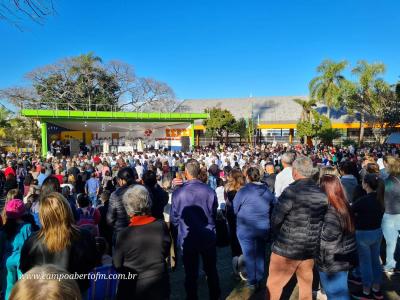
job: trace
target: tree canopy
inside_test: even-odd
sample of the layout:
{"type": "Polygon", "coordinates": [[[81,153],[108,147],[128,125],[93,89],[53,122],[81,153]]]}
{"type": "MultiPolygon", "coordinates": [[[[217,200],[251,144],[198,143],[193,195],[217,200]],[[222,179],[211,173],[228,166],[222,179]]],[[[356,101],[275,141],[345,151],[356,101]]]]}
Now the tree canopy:
{"type": "Polygon", "coordinates": [[[319,75],[310,81],[309,87],[311,98],[315,99],[320,102],[326,105],[328,109],[328,117],[330,117],[330,112],[332,108],[338,108],[341,103],[341,87],[345,77],[341,74],[347,65],[346,61],[335,62],[331,60],[325,60],[316,68],[319,75]]]}
{"type": "MultiPolygon", "coordinates": [[[[348,64],[346,61],[336,62],[329,60],[325,60],[317,67],[318,76],[311,80],[309,85],[310,91],[310,99],[314,99],[326,105],[328,109],[328,117],[332,108],[343,108],[348,114],[356,117],[360,124],[359,144],[363,143],[365,123],[368,123],[377,141],[383,142],[385,134],[387,134],[396,126],[400,123],[400,88],[399,84],[390,86],[382,77],[386,70],[384,63],[370,63],[364,60],[360,60],[350,71],[358,80],[352,81],[345,78],[342,73],[348,64]]],[[[303,108],[301,120],[306,119],[308,109],[306,102],[297,101],[303,108]]],[[[301,131],[308,132],[305,129],[301,131]]]]}
{"type": "Polygon", "coordinates": [[[360,130],[359,143],[361,144],[363,140],[365,123],[367,117],[369,123],[373,124],[372,128],[376,126],[383,128],[385,121],[385,104],[390,93],[390,87],[380,76],[384,74],[386,68],[384,64],[380,63],[369,63],[363,60],[362,60],[352,69],[352,73],[359,79],[355,82],[345,80],[342,91],[348,113],[355,112],[359,114],[360,124],[360,130]]]}
{"type": "Polygon", "coordinates": [[[9,121],[11,116],[12,116],[12,112],[2,105],[0,105],[0,138],[2,139],[6,138],[8,129],[9,129],[10,125],[9,121]]]}
{"type": "Polygon", "coordinates": [[[23,145],[28,141],[40,141],[40,131],[37,123],[35,120],[16,116],[15,114],[3,106],[0,105],[0,139],[5,140],[14,144],[16,148],[17,148],[23,145]]]}
{"type": "Polygon", "coordinates": [[[166,84],[155,79],[136,76],[133,67],[123,62],[115,61],[105,63],[92,52],[74,57],[63,59],[55,63],[38,68],[26,74],[26,78],[30,81],[31,85],[27,87],[12,87],[0,90],[0,96],[19,107],[26,107],[60,109],[103,110],[149,111],[169,112],[174,110],[178,103],[172,88],[166,84]]]}
{"type": "Polygon", "coordinates": [[[232,132],[236,121],[234,117],[230,111],[226,109],[216,108],[206,109],[205,112],[209,113],[210,117],[209,119],[204,120],[204,124],[209,135],[214,136],[218,138],[222,141],[225,136],[226,139],[229,135],[229,132],[232,132]]]}

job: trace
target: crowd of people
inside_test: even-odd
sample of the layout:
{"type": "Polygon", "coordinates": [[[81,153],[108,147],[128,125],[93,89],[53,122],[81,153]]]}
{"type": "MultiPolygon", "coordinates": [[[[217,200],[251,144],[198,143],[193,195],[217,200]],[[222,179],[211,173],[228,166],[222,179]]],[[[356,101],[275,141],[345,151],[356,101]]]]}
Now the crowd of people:
{"type": "Polygon", "coordinates": [[[210,299],[221,299],[217,251],[218,247],[230,247],[232,258],[232,275],[243,282],[250,295],[265,287],[267,299],[280,300],[284,288],[294,274],[297,278],[300,299],[311,299],[317,289],[312,282],[319,281],[319,293],[330,299],[384,299],[381,287],[384,272],[390,277],[400,272],[399,246],[400,218],[400,151],[395,147],[366,147],[362,148],[323,146],[312,148],[302,145],[261,145],[256,147],[221,145],[194,149],[188,153],[161,150],[127,153],[83,153],[79,155],[41,158],[34,155],[2,154],[0,158],[0,194],[3,200],[0,221],[0,299],[169,299],[171,292],[169,277],[178,264],[183,264],[185,275],[183,284],[187,299],[198,299],[197,281],[200,275],[200,259],[207,280],[210,299]],[[69,278],[67,274],[108,274],[106,279],[93,280],[89,277],[69,278]],[[28,274],[57,274],[64,280],[37,278],[28,274]]]}

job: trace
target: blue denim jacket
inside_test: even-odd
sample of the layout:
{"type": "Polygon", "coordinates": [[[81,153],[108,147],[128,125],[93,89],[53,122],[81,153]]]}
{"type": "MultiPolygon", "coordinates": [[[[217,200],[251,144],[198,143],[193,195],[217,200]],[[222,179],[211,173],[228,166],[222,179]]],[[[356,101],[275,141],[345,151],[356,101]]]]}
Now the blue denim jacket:
{"type": "Polygon", "coordinates": [[[216,193],[207,185],[196,179],[183,183],[183,186],[174,191],[172,198],[172,202],[170,216],[170,222],[177,231],[177,243],[179,248],[186,247],[199,250],[207,248],[216,244],[215,221],[218,204],[216,193]]]}

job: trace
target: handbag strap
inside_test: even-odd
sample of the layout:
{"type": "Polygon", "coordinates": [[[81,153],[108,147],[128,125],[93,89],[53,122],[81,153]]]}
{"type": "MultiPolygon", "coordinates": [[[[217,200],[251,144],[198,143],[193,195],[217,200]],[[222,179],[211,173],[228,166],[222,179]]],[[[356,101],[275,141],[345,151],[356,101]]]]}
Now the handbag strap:
{"type": "Polygon", "coordinates": [[[400,183],[400,181],[397,177],[393,176],[391,177],[393,178],[398,182],[396,183],[400,183]]]}

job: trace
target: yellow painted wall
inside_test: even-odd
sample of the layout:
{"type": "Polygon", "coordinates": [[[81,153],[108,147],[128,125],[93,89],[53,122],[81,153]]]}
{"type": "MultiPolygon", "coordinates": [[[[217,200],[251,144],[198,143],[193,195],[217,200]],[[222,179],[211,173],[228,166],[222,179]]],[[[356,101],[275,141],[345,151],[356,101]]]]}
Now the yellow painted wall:
{"type": "Polygon", "coordinates": [[[65,140],[72,139],[82,140],[83,138],[83,132],[81,131],[64,131],[62,132],[61,133],[61,140],[65,140]]]}
{"type": "Polygon", "coordinates": [[[204,125],[194,125],[194,130],[203,130],[204,131],[206,129],[204,125]]]}
{"type": "Polygon", "coordinates": [[[89,131],[85,131],[86,135],[85,143],[88,144],[90,144],[92,139],[93,139],[93,133],[89,131]]]}
{"type": "MultiPolygon", "coordinates": [[[[84,131],[65,131],[61,132],[61,140],[75,139],[79,140],[83,140],[83,135],[84,131]]],[[[92,132],[88,131],[85,131],[85,142],[86,144],[90,144],[91,140],[92,140],[93,136],[92,132]]]]}
{"type": "MultiPolygon", "coordinates": [[[[287,123],[289,124],[259,124],[258,127],[260,129],[296,129],[296,124],[292,123],[293,124],[287,123]]],[[[341,129],[358,129],[360,125],[359,123],[332,123],[332,128],[341,129]]],[[[372,127],[370,125],[366,124],[365,125],[366,128],[372,127]]]]}
{"type": "MultiPolygon", "coordinates": [[[[360,127],[360,123],[332,123],[332,128],[339,129],[359,129],[360,127]]],[[[366,129],[367,128],[369,127],[368,124],[365,124],[366,129]]]]}
{"type": "MultiPolygon", "coordinates": [[[[279,123],[275,124],[271,123],[272,124],[260,124],[258,125],[258,129],[295,129],[297,128],[297,124],[293,123],[279,123]]],[[[358,124],[360,123],[332,123],[332,128],[343,129],[358,129],[360,125],[358,124]]],[[[194,128],[196,130],[204,130],[206,129],[204,125],[195,125],[194,128]]],[[[371,126],[365,123],[365,127],[368,128],[371,126]]]]}
{"type": "Polygon", "coordinates": [[[259,124],[258,127],[258,129],[296,129],[296,124],[259,124]]]}

